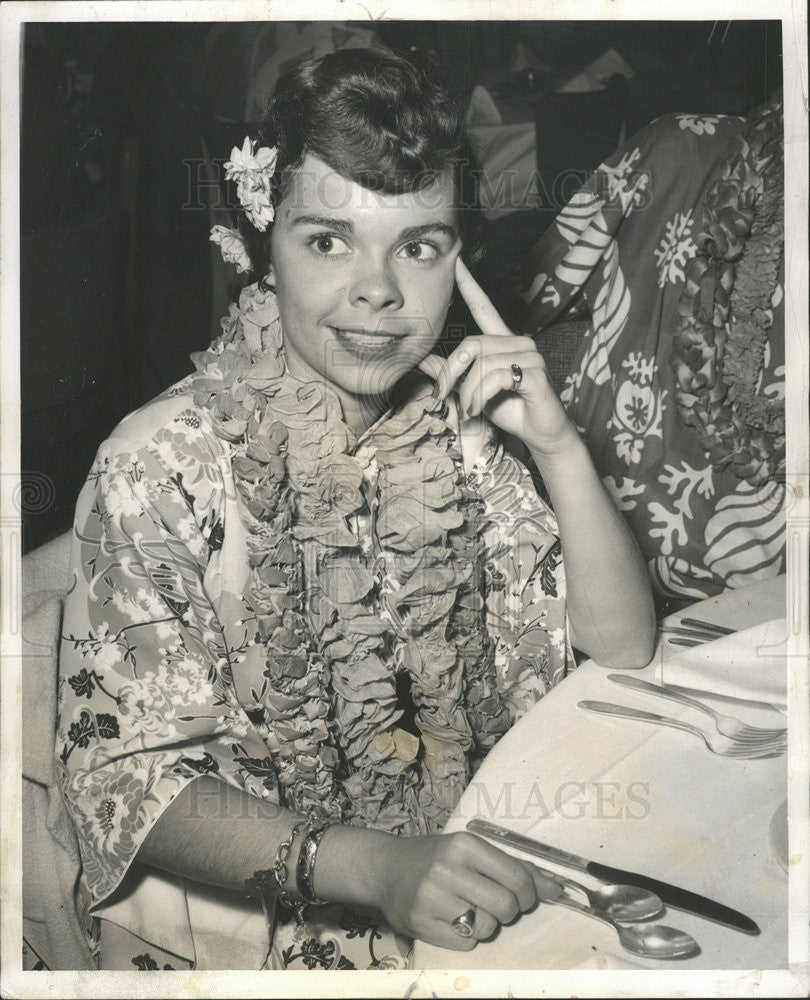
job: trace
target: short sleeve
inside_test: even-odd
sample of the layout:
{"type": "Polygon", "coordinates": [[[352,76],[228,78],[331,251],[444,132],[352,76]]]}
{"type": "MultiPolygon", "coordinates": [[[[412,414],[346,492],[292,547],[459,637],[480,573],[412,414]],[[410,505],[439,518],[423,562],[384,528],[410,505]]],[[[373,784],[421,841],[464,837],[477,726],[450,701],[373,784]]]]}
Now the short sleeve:
{"type": "Polygon", "coordinates": [[[568,639],[565,576],[556,518],[550,507],[539,494],[529,470],[501,444],[492,439],[483,449],[469,477],[483,501],[486,526],[484,534],[484,589],[488,632],[495,642],[495,661],[499,688],[514,722],[573,668],[574,658],[568,639]]]}
{"type": "Polygon", "coordinates": [[[216,573],[210,572],[222,546],[226,483],[218,442],[192,411],[184,411],[150,433],[146,443],[129,447],[132,433],[102,446],[78,502],[72,551],[73,585],[66,602],[60,653],[59,716],[56,752],[62,792],[78,834],[85,880],[95,906],[116,888],[158,817],[184,786],[206,772],[243,787],[234,770],[233,741],[250,733],[250,722],[233,695],[228,651],[217,613],[216,573]]]}

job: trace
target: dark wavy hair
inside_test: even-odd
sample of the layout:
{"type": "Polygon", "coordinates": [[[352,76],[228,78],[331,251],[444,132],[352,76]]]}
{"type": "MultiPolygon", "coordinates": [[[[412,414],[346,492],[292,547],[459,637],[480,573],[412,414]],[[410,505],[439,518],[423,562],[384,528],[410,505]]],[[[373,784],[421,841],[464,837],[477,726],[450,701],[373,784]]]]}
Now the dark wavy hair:
{"type": "MultiPolygon", "coordinates": [[[[292,171],[300,167],[307,153],[314,154],[338,173],[367,188],[390,195],[425,189],[448,169],[452,171],[464,259],[473,264],[484,255],[485,225],[479,197],[478,166],[466,133],[462,109],[450,92],[416,65],[393,51],[375,48],[345,50],[300,63],[278,79],[259,135],[260,145],[277,146],[278,155],[273,182],[273,202],[278,204],[288,187],[292,171]]],[[[245,219],[241,227],[260,277],[269,270],[269,232],[261,235],[245,219]]]]}

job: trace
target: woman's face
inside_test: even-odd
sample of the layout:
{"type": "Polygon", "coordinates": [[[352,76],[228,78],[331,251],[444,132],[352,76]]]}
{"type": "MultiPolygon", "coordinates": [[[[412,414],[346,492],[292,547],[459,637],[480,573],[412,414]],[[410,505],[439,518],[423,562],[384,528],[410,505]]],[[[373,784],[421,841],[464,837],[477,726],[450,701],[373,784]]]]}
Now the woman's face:
{"type": "Polygon", "coordinates": [[[385,395],[401,377],[429,354],[440,336],[454,287],[454,265],[461,248],[454,204],[452,177],[449,172],[421,191],[392,195],[375,193],[338,174],[318,158],[308,153],[277,210],[271,238],[272,273],[281,317],[288,368],[292,374],[307,379],[323,376],[340,396],[347,422],[365,424],[385,408],[385,395]]]}

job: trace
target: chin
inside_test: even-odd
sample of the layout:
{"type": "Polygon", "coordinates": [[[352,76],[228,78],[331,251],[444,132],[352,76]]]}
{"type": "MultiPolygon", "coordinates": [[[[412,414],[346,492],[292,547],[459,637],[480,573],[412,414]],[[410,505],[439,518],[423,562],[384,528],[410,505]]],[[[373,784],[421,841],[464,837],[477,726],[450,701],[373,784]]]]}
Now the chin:
{"type": "Polygon", "coordinates": [[[402,372],[393,377],[386,379],[363,380],[362,382],[346,389],[359,399],[372,403],[378,402],[387,406],[387,401],[397,384],[406,372],[402,372]]]}
{"type": "Polygon", "coordinates": [[[389,393],[406,374],[413,370],[418,361],[412,364],[409,359],[408,363],[378,362],[366,362],[358,366],[358,370],[355,377],[340,380],[344,389],[357,396],[374,396],[389,393]]]}

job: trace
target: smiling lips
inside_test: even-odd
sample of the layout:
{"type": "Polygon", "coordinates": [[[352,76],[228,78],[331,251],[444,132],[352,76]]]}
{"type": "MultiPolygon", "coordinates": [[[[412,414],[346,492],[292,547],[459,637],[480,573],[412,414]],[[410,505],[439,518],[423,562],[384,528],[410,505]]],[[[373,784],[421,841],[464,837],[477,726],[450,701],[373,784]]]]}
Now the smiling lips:
{"type": "Polygon", "coordinates": [[[371,331],[360,328],[344,328],[332,327],[336,337],[343,347],[356,354],[361,354],[365,356],[383,354],[401,340],[407,336],[406,332],[394,332],[387,330],[375,330],[371,331]]]}

